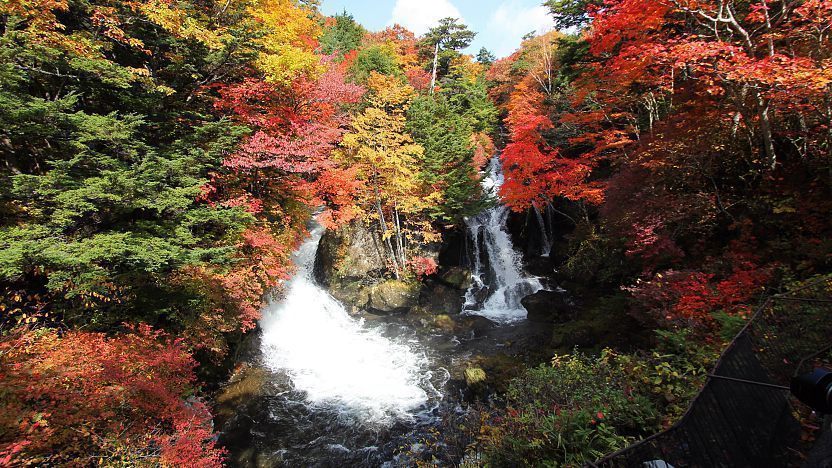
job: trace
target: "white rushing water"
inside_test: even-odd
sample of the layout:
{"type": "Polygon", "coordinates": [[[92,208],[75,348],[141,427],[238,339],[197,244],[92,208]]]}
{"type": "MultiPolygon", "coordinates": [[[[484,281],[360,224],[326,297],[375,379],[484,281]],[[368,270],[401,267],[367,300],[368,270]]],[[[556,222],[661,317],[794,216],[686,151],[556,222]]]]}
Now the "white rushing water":
{"type": "Polygon", "coordinates": [[[437,397],[438,392],[431,386],[427,358],[424,353],[417,352],[410,345],[382,336],[380,330],[367,327],[364,323],[349,316],[344,306],[315,282],[313,274],[314,257],[324,229],[316,225],[308,239],[294,255],[299,272],[286,284],[283,298],[268,305],[261,320],[262,334],[261,348],[266,366],[274,372],[286,372],[297,390],[304,392],[310,405],[333,408],[350,418],[372,424],[389,424],[398,419],[411,419],[414,411],[426,405],[429,399],[437,397]]]}
{"type": "MultiPolygon", "coordinates": [[[[509,213],[509,209],[500,203],[467,221],[473,247],[472,257],[473,284],[466,294],[465,313],[480,315],[500,323],[510,323],[526,319],[527,313],[520,301],[524,297],[539,291],[544,288],[538,279],[524,274],[522,270],[522,258],[515,250],[509,234],[506,230],[506,223],[509,213]],[[482,261],[481,245],[485,248],[486,265],[482,261]]],[[[495,156],[490,162],[487,175],[482,184],[485,190],[496,194],[503,182],[503,178],[499,156],[495,156]]]]}

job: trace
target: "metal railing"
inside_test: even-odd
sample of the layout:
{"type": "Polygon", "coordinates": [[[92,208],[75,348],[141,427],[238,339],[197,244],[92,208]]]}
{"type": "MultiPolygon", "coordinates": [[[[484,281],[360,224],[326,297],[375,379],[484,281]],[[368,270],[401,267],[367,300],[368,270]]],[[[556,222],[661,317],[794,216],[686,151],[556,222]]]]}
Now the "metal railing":
{"type": "Polygon", "coordinates": [[[774,295],[765,300],[742,330],[735,337],[718,360],[705,385],[680,420],[670,428],[605,457],[588,465],[600,467],[644,467],[648,468],[681,467],[766,467],[795,465],[800,448],[800,425],[794,416],[788,390],[791,376],[810,370],[817,360],[832,348],[832,276],[827,276],[782,294],[774,295]]]}

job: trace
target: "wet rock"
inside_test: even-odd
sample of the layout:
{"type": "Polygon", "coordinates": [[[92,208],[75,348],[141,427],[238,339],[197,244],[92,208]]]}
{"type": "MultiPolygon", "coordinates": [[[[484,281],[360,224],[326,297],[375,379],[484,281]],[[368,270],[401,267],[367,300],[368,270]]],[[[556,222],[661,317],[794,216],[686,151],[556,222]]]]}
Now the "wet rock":
{"type": "Polygon", "coordinates": [[[461,334],[473,334],[474,337],[482,336],[497,326],[494,322],[482,316],[471,315],[457,316],[455,320],[456,324],[455,331],[461,334]]]}
{"type": "Polygon", "coordinates": [[[355,316],[357,309],[362,309],[367,307],[370,300],[370,295],[369,288],[365,285],[358,281],[340,282],[332,285],[329,290],[330,294],[338,300],[348,306],[349,313],[355,316]]]}
{"type": "Polygon", "coordinates": [[[573,311],[574,307],[568,302],[565,294],[560,292],[543,290],[522,299],[521,303],[527,311],[527,319],[534,322],[551,323],[564,323],[570,321],[574,315],[573,311]]]}
{"type": "Polygon", "coordinates": [[[335,230],[327,230],[322,237],[317,250],[314,267],[315,279],[324,286],[331,286],[341,282],[346,282],[376,276],[385,271],[386,265],[383,243],[373,229],[361,222],[355,222],[335,230]]]}
{"type": "Polygon", "coordinates": [[[464,374],[465,381],[468,388],[475,391],[480,389],[484,386],[487,376],[484,370],[480,368],[474,367],[470,367],[465,369],[464,374]]]}
{"type": "Polygon", "coordinates": [[[472,275],[470,270],[462,267],[450,267],[442,270],[439,275],[439,280],[442,284],[460,291],[465,291],[470,288],[472,281],[472,275]]]}
{"type": "Polygon", "coordinates": [[[488,298],[491,292],[489,286],[483,286],[473,292],[473,299],[476,304],[483,304],[488,298]]]}
{"type": "Polygon", "coordinates": [[[435,280],[429,280],[424,283],[419,296],[419,306],[428,312],[436,314],[457,314],[461,311],[465,301],[463,290],[457,289],[435,280]]]}
{"type": "Polygon", "coordinates": [[[448,315],[442,314],[434,317],[432,323],[433,327],[438,328],[442,330],[450,332],[454,330],[455,324],[454,320],[448,315]]]}
{"type": "Polygon", "coordinates": [[[245,363],[238,365],[227,384],[220,390],[215,399],[216,405],[216,417],[219,425],[232,418],[238,409],[256,396],[260,394],[268,376],[266,371],[259,367],[255,367],[245,363]]]}
{"type": "Polygon", "coordinates": [[[369,287],[369,297],[368,308],[374,312],[381,313],[406,312],[413,307],[417,305],[419,296],[418,288],[418,284],[408,283],[396,280],[388,280],[369,287]]]}

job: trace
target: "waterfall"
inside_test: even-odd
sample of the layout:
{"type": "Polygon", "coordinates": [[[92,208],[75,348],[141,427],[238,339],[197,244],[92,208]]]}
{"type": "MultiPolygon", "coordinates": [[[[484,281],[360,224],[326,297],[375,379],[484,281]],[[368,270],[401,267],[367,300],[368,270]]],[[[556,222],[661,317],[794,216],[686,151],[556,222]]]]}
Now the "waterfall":
{"type": "MultiPolygon", "coordinates": [[[[467,220],[467,225],[472,241],[472,285],[466,293],[465,313],[479,315],[501,323],[510,323],[525,319],[526,311],[520,302],[522,298],[543,289],[541,282],[536,278],[525,275],[522,270],[522,258],[515,250],[509,234],[505,229],[509,211],[503,204],[498,204],[467,220]]],[[[495,156],[490,162],[487,175],[483,181],[484,191],[496,193],[503,182],[503,178],[499,156],[495,156]]]]}
{"type": "Polygon", "coordinates": [[[431,376],[426,355],[413,349],[411,344],[396,341],[383,335],[380,329],[367,327],[363,321],[350,317],[344,306],[315,282],[312,269],[317,248],[324,229],[317,224],[312,230],[310,238],[295,253],[296,275],[285,284],[283,297],[267,305],[261,322],[262,334],[261,348],[265,366],[276,373],[285,373],[290,379],[295,390],[302,392],[309,405],[334,410],[362,423],[388,425],[397,420],[413,418],[413,412],[442,396],[430,383],[431,376]]]}
{"type": "Polygon", "coordinates": [[[531,205],[535,214],[540,227],[541,243],[541,257],[549,257],[551,253],[552,245],[550,237],[548,233],[549,227],[543,215],[539,209],[538,209],[536,204],[531,205]]]}

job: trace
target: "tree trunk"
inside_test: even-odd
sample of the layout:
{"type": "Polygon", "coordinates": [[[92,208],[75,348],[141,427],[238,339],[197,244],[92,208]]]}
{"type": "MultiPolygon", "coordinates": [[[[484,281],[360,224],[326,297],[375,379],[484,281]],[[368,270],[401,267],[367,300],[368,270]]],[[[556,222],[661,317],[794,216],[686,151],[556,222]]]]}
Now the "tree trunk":
{"type": "Polygon", "coordinates": [[[407,257],[404,244],[404,240],[402,234],[400,219],[399,214],[397,207],[394,206],[394,212],[396,231],[397,241],[401,263],[401,264],[404,269],[407,264],[407,257]]]}
{"type": "Polygon", "coordinates": [[[376,202],[376,207],[379,217],[379,222],[381,229],[382,233],[382,237],[389,249],[394,269],[394,273],[397,280],[400,279],[400,272],[397,255],[390,239],[390,235],[387,235],[387,230],[386,223],[383,211],[379,201],[376,202]]]}
{"type": "MultiPolygon", "coordinates": [[[[400,279],[400,275],[398,261],[395,251],[388,235],[387,234],[387,227],[383,209],[381,205],[381,200],[378,186],[374,183],[373,188],[375,196],[375,205],[379,219],[379,224],[384,242],[385,242],[389,249],[396,279],[400,279]]],[[[375,174],[373,180],[375,181],[375,174]]]]}
{"type": "Polygon", "coordinates": [[[435,50],[433,62],[432,75],[431,83],[430,88],[430,94],[433,94],[434,92],[436,82],[438,62],[439,42],[435,46],[435,50]]]}
{"type": "Polygon", "coordinates": [[[760,130],[767,163],[770,169],[774,169],[777,163],[777,158],[774,145],[771,123],[769,117],[769,104],[757,90],[753,90],[757,101],[760,130]]]}

